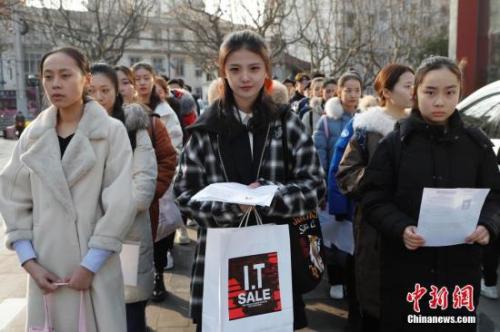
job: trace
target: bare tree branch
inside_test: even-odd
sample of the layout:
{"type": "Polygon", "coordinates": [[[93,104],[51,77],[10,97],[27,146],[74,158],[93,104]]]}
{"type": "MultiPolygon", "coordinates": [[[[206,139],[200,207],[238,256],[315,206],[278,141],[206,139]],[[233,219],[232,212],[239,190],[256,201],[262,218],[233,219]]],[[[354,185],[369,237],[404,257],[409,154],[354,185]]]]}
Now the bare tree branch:
{"type": "Polygon", "coordinates": [[[188,32],[194,42],[181,44],[183,51],[188,54],[207,71],[213,71],[216,67],[217,54],[226,34],[236,30],[249,29],[258,33],[268,41],[271,49],[271,57],[278,60],[292,43],[298,40],[297,36],[287,36],[282,32],[287,29],[284,25],[294,6],[296,0],[270,0],[265,3],[265,8],[256,9],[240,1],[238,9],[243,13],[239,16],[246,18],[243,22],[232,22],[220,2],[208,13],[204,7],[190,0],[172,0],[173,8],[172,17],[175,18],[177,24],[188,32]]]}
{"type": "MultiPolygon", "coordinates": [[[[24,17],[33,29],[43,34],[53,46],[68,44],[84,49],[91,61],[104,61],[111,64],[116,64],[122,56],[125,50],[148,25],[152,10],[157,5],[157,0],[88,0],[85,6],[85,11],[68,10],[63,7],[62,0],[58,0],[58,8],[53,9],[41,6],[41,8],[24,7],[24,17]]],[[[44,5],[44,0],[40,0],[40,5],[44,5]]]]}

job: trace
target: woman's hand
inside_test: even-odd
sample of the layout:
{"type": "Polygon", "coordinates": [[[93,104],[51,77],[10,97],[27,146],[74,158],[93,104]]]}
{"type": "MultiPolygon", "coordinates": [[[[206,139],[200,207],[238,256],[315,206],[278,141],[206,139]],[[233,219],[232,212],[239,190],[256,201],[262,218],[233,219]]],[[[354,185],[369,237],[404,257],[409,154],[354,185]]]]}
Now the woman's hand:
{"type": "MultiPolygon", "coordinates": [[[[250,205],[239,204],[239,206],[242,212],[245,213],[252,208],[254,207],[250,205]]],[[[261,186],[260,183],[256,182],[254,182],[247,186],[253,189],[257,188],[257,187],[261,186]]]]}
{"type": "Polygon", "coordinates": [[[84,291],[89,289],[91,285],[93,279],[94,273],[87,269],[81,266],[79,266],[73,273],[71,277],[67,278],[68,286],[69,287],[75,290],[80,291],[84,291]]]}
{"type": "Polygon", "coordinates": [[[472,244],[472,243],[476,242],[481,245],[486,245],[488,244],[490,240],[490,236],[489,232],[484,226],[480,225],[478,226],[477,226],[475,231],[465,239],[466,243],[472,244]]]}
{"type": "Polygon", "coordinates": [[[420,235],[416,233],[417,229],[415,226],[407,226],[404,231],[403,234],[403,240],[406,248],[410,250],[415,250],[421,247],[425,244],[425,242],[424,238],[420,235]]]}
{"type": "Polygon", "coordinates": [[[59,287],[53,284],[57,282],[62,282],[62,279],[56,275],[48,271],[33,259],[26,262],[23,266],[26,271],[30,275],[41,290],[45,294],[47,294],[55,291],[59,287]]]}

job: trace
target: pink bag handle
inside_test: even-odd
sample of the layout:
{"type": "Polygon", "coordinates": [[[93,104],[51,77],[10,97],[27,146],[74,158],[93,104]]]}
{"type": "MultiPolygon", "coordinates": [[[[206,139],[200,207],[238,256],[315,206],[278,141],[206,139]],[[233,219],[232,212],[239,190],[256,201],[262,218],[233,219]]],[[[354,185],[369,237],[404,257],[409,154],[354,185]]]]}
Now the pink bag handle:
{"type": "MultiPolygon", "coordinates": [[[[87,319],[85,303],[84,295],[84,291],[80,291],[80,302],[79,313],[78,332],[87,332],[87,319]]],[[[45,315],[44,332],[46,331],[48,332],[53,331],[51,313],[50,297],[53,297],[50,293],[43,296],[43,298],[45,315]]]]}
{"type": "Polygon", "coordinates": [[[86,309],[85,305],[84,292],[82,291],[80,291],[80,300],[79,319],[79,327],[78,325],[79,330],[77,331],[82,332],[87,332],[87,320],[86,309]]]}
{"type": "Polygon", "coordinates": [[[51,331],[53,330],[52,325],[52,321],[50,312],[52,311],[50,310],[49,309],[49,297],[51,297],[51,294],[48,294],[43,296],[44,307],[45,313],[45,317],[44,330],[47,331],[51,331]]]}

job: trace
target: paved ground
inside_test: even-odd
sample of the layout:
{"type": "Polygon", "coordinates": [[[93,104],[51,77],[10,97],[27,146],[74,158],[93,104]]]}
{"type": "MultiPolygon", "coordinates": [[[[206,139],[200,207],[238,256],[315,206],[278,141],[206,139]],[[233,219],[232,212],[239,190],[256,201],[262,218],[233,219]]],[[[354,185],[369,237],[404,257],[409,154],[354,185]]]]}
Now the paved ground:
{"type": "MultiPolygon", "coordinates": [[[[189,278],[194,249],[194,241],[189,245],[182,246],[176,245],[174,249],[175,268],[165,274],[166,285],[171,295],[162,304],[150,304],[147,308],[147,317],[148,325],[155,331],[161,332],[194,331],[194,327],[187,316],[189,293],[189,278]]],[[[0,330],[16,332],[24,330],[25,312],[25,304],[24,297],[26,286],[26,274],[19,266],[15,253],[5,249],[3,245],[3,229],[0,228],[0,330]]],[[[336,332],[344,331],[347,313],[343,301],[335,301],[328,298],[328,284],[324,281],[317,289],[306,296],[307,313],[310,324],[309,328],[303,331],[329,331],[336,332]]],[[[479,332],[489,332],[500,331],[500,301],[492,301],[481,298],[481,304],[479,308],[479,332]]],[[[5,164],[14,146],[14,142],[0,138],[0,169],[5,164]]],[[[194,240],[195,236],[195,230],[189,230],[190,237],[194,240]]],[[[3,222],[0,217],[0,227],[3,227],[3,222]]]]}

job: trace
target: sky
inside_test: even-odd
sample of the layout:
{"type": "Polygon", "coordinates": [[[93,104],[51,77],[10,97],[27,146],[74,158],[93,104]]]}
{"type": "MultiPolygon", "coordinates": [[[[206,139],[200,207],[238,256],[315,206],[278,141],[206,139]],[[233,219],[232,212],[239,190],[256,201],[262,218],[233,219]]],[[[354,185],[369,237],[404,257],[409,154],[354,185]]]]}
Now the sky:
{"type": "Polygon", "coordinates": [[[83,11],[85,10],[85,6],[86,0],[31,0],[27,0],[26,3],[29,6],[39,7],[58,8],[60,4],[61,1],[62,1],[63,7],[68,9],[75,10],[79,10],[83,11]]]}
{"type": "Polygon", "coordinates": [[[250,11],[255,18],[258,12],[264,8],[265,0],[247,1],[249,0],[205,0],[206,5],[206,9],[208,12],[212,12],[216,9],[219,4],[224,10],[227,14],[223,17],[236,23],[246,24],[250,24],[251,20],[248,16],[248,11],[250,11]]]}
{"type": "MultiPolygon", "coordinates": [[[[207,12],[214,12],[220,2],[221,9],[222,7],[224,12],[223,17],[228,20],[231,20],[236,23],[249,24],[251,23],[247,11],[243,9],[243,3],[252,14],[254,16],[258,13],[259,9],[263,8],[265,0],[248,1],[242,0],[204,0],[206,5],[207,12]]],[[[85,10],[85,6],[86,0],[27,0],[27,5],[39,7],[43,6],[48,7],[58,8],[61,1],[62,1],[63,7],[72,10],[85,10]]],[[[167,1],[169,0],[162,0],[167,1]]]]}

